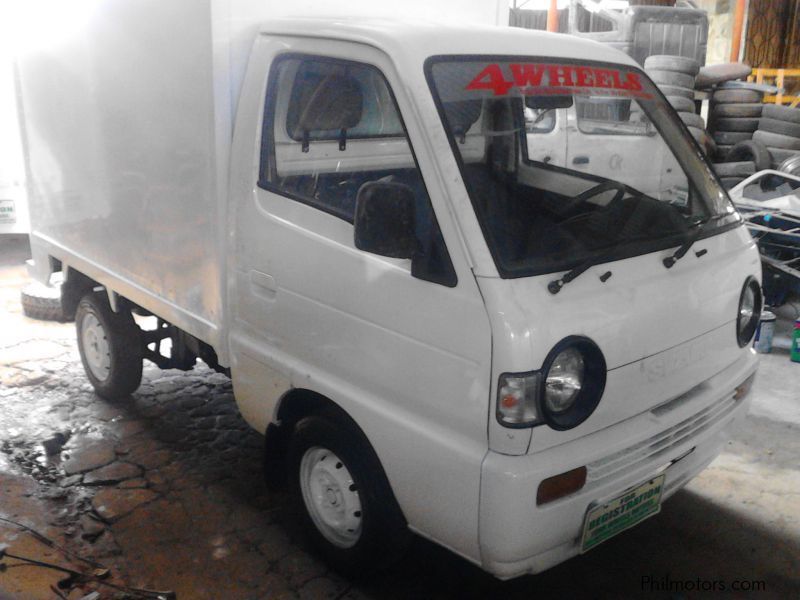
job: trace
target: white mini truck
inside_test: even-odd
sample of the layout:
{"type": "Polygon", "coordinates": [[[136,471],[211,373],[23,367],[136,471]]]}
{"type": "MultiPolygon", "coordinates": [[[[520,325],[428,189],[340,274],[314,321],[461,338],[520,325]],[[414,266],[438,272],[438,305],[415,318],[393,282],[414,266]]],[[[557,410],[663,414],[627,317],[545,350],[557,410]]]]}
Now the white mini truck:
{"type": "Polygon", "coordinates": [[[412,532],[434,541],[502,579],[541,571],[582,552],[658,512],[663,502],[711,462],[745,412],[757,361],[750,344],[761,310],[759,257],[754,243],[695,142],[657,88],[626,55],[591,41],[509,28],[343,19],[276,19],[226,11],[187,1],[166,3],[118,2],[90,17],[81,35],[19,59],[19,81],[33,217],[33,272],[43,281],[62,271],[64,309],[76,315],[78,342],[87,375],[101,397],[124,397],[137,390],[145,358],[164,368],[190,369],[198,358],[231,376],[241,415],[266,437],[266,460],[285,464],[312,539],[329,561],[342,568],[376,565],[395,557],[412,532]],[[553,110],[569,114],[569,123],[544,153],[533,131],[553,110]],[[158,316],[158,328],[143,332],[132,315],[158,316]]]}

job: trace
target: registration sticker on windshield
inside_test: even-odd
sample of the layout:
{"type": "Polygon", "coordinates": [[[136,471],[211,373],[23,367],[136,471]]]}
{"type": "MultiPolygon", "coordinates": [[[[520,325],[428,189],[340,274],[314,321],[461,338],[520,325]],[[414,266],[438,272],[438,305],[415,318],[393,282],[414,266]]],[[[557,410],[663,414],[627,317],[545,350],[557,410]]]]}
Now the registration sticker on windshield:
{"type": "Polygon", "coordinates": [[[576,65],[533,63],[514,63],[501,65],[496,63],[485,66],[470,82],[465,89],[469,91],[491,91],[496,96],[503,96],[515,89],[524,95],[594,95],[624,97],[649,100],[654,96],[645,92],[640,73],[620,69],[576,65]]]}
{"type": "Polygon", "coordinates": [[[581,548],[581,552],[585,552],[660,511],[662,493],[665,475],[663,474],[638,486],[603,504],[589,509],[584,520],[581,548]]]}

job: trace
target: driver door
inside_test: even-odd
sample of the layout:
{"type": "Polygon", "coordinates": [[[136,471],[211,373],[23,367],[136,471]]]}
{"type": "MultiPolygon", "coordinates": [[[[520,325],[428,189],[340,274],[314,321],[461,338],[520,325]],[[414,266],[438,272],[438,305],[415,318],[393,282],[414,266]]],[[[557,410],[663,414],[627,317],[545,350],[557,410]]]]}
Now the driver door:
{"type": "MultiPolygon", "coordinates": [[[[461,463],[467,456],[445,441],[455,439],[485,440],[490,378],[491,336],[485,306],[457,237],[446,244],[440,221],[447,218],[442,189],[424,144],[418,161],[393,91],[391,63],[375,50],[343,42],[261,38],[256,45],[242,96],[252,103],[239,106],[235,145],[240,157],[260,146],[260,160],[254,165],[236,161],[231,177],[235,192],[231,343],[232,373],[238,402],[245,417],[263,431],[274,418],[278,399],[291,388],[304,388],[329,398],[349,414],[364,431],[379,456],[409,523],[445,539],[464,524],[432,522],[425,508],[406,496],[416,489],[429,489],[432,502],[439,493],[477,499],[479,470],[461,463]],[[417,231],[421,246],[439,257],[435,268],[420,276],[413,260],[389,258],[359,250],[354,243],[354,208],[360,187],[373,181],[395,181],[409,186],[415,194],[417,231]],[[435,475],[447,470],[464,472],[448,483],[435,475]],[[259,125],[248,121],[246,114],[264,115],[259,125]],[[427,464],[427,469],[409,469],[409,464],[427,464]],[[254,106],[253,98],[264,98],[260,107],[254,106]]],[[[449,237],[455,234],[453,222],[448,222],[449,237]]]]}

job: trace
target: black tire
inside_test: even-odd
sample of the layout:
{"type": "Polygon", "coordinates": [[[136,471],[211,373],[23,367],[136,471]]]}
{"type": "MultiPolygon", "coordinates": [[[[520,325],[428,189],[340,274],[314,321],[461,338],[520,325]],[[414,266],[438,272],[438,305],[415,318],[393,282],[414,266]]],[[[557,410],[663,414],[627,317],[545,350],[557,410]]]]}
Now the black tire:
{"type": "Polygon", "coordinates": [[[688,74],[673,71],[659,70],[646,70],[648,75],[657,85],[667,85],[681,87],[689,89],[694,89],[694,77],[688,74]]]}
{"type": "Polygon", "coordinates": [[[78,305],[75,318],[78,346],[81,358],[87,377],[99,396],[111,400],[127,397],[137,389],[141,383],[143,362],[142,352],[141,333],[130,312],[123,308],[118,314],[111,311],[105,292],[93,292],[83,297],[78,305]],[[98,367],[93,367],[89,353],[93,349],[84,347],[86,342],[84,332],[89,317],[96,319],[99,329],[95,328],[107,346],[107,351],[97,351],[107,357],[108,363],[107,374],[101,374],[98,367]]]}
{"type": "Polygon", "coordinates": [[[746,178],[740,177],[721,177],[720,181],[726,190],[730,190],[744,180],[746,178]]]}
{"type": "Polygon", "coordinates": [[[720,162],[723,162],[726,158],[728,154],[735,146],[731,144],[717,144],[717,150],[715,155],[720,162]]]}
{"type": "Polygon", "coordinates": [[[692,76],[696,76],[700,68],[698,61],[687,57],[667,55],[651,55],[644,60],[644,65],[645,70],[654,70],[669,71],[681,73],[685,73],[692,76]]]}
{"type": "Polygon", "coordinates": [[[714,92],[713,97],[713,102],[721,104],[731,103],[742,104],[761,103],[763,97],[762,93],[754,90],[744,89],[722,89],[714,92]]]}
{"type": "Polygon", "coordinates": [[[756,131],[753,135],[753,139],[762,143],[768,147],[780,148],[792,150],[800,150],[800,138],[781,134],[764,131],[756,131]]]}
{"type": "Polygon", "coordinates": [[[755,173],[756,169],[754,163],[750,161],[744,161],[742,162],[727,162],[717,163],[713,165],[714,170],[719,177],[746,177],[755,173]]]}
{"type": "Polygon", "coordinates": [[[690,127],[694,127],[698,129],[704,130],[705,126],[705,123],[702,117],[692,112],[679,112],[678,114],[681,119],[686,125],[690,127]]]}
{"type": "Polygon", "coordinates": [[[755,164],[756,171],[760,171],[769,168],[773,158],[765,145],[757,141],[751,140],[747,140],[738,143],[731,147],[729,151],[725,154],[725,162],[738,162],[749,161],[755,164]]]}
{"type": "Polygon", "coordinates": [[[725,63],[705,66],[700,68],[697,77],[697,87],[702,88],[747,77],[751,72],[751,66],[741,63],[725,63]]]}
{"type": "Polygon", "coordinates": [[[780,134],[793,137],[800,137],[800,123],[795,123],[768,118],[760,118],[758,129],[764,131],[780,134]]]}
{"type": "Polygon", "coordinates": [[[800,108],[792,108],[785,106],[773,104],[764,104],[762,114],[763,117],[794,123],[800,123],[800,108]]]}
{"type": "MultiPolygon", "coordinates": [[[[411,535],[379,460],[366,437],[357,425],[344,414],[332,410],[302,418],[296,425],[289,443],[288,460],[288,475],[291,491],[294,495],[301,524],[310,541],[328,563],[345,575],[352,575],[384,568],[399,560],[410,542],[411,535]],[[338,461],[333,468],[349,470],[355,490],[361,506],[360,532],[351,547],[343,547],[332,542],[317,526],[304,497],[300,480],[303,457],[319,448],[330,451],[338,461]]],[[[341,493],[334,495],[339,500],[341,493]]]]}
{"type": "Polygon", "coordinates": [[[67,321],[62,310],[60,284],[49,287],[38,283],[31,283],[22,290],[20,294],[20,299],[24,315],[30,318],[38,320],[62,322],[67,321]]]}
{"type": "Polygon", "coordinates": [[[713,135],[714,141],[718,144],[736,144],[740,142],[750,140],[754,134],[747,132],[739,132],[717,131],[713,135]]]}
{"type": "Polygon", "coordinates": [[[694,101],[690,99],[683,96],[667,96],[666,98],[668,102],[672,105],[675,110],[679,112],[685,112],[694,113],[696,109],[694,101]]]}
{"type": "Polygon", "coordinates": [[[717,131],[739,132],[747,132],[751,133],[757,130],[759,126],[759,119],[755,118],[718,118],[714,120],[714,126],[717,131]]]}
{"type": "Polygon", "coordinates": [[[717,104],[712,107],[711,114],[713,118],[724,118],[728,117],[739,118],[758,118],[762,116],[762,109],[764,105],[760,103],[743,103],[741,104],[717,104]]]}
{"type": "Polygon", "coordinates": [[[674,96],[683,97],[692,100],[694,99],[694,90],[687,88],[678,86],[666,85],[659,85],[657,86],[665,96],[674,96]]]}
{"type": "Polygon", "coordinates": [[[719,152],[718,146],[707,132],[704,129],[702,137],[702,142],[706,149],[706,154],[710,157],[717,156],[719,152]]]}

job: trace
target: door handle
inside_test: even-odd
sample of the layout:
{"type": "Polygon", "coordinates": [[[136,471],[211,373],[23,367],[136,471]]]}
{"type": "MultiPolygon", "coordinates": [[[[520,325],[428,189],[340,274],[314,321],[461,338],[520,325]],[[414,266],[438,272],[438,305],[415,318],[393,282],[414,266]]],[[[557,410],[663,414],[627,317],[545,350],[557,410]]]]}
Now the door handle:
{"type": "Polygon", "coordinates": [[[584,155],[585,156],[578,156],[574,157],[572,163],[576,165],[584,165],[589,163],[590,161],[589,157],[584,155]]]}
{"type": "Polygon", "coordinates": [[[277,286],[275,280],[271,275],[255,270],[250,270],[249,277],[251,286],[257,294],[270,298],[274,298],[277,292],[277,286]]]}

